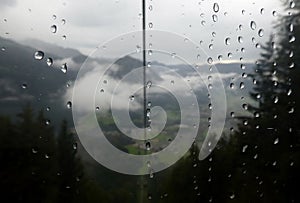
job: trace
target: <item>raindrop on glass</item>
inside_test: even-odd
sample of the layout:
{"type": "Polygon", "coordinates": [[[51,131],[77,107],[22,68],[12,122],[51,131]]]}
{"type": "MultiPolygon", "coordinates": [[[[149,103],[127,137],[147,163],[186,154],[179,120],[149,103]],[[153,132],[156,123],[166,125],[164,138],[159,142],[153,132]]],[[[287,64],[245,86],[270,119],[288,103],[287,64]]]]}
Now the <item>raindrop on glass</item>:
{"type": "Polygon", "coordinates": [[[152,82],[150,81],[148,81],[146,85],[146,86],[148,89],[152,86],[152,82]]]}
{"type": "Polygon", "coordinates": [[[292,1],[290,3],[290,7],[292,10],[295,6],[295,3],[296,2],[292,1]]]}
{"type": "Polygon", "coordinates": [[[66,21],[65,19],[62,19],[61,22],[62,25],[65,25],[66,21]]]}
{"type": "Polygon", "coordinates": [[[153,28],[153,23],[149,22],[151,23],[148,24],[149,28],[153,28]]]}
{"type": "Polygon", "coordinates": [[[256,29],[256,25],[255,21],[251,21],[250,23],[250,27],[253,31],[254,30],[256,29]]]}
{"type": "Polygon", "coordinates": [[[208,65],[209,64],[212,64],[213,62],[213,60],[210,56],[207,60],[208,65]]]}
{"type": "Polygon", "coordinates": [[[230,38],[228,36],[225,40],[225,44],[228,45],[230,45],[230,38]]]}
{"type": "Polygon", "coordinates": [[[244,110],[248,110],[248,104],[243,104],[242,107],[244,110]]]}
{"type": "Polygon", "coordinates": [[[26,85],[25,83],[21,85],[22,90],[23,89],[26,89],[27,87],[27,83],[26,85]]]}
{"type": "Polygon", "coordinates": [[[66,40],[66,35],[63,35],[62,38],[64,40],[66,40]]]}
{"type": "Polygon", "coordinates": [[[244,89],[245,86],[243,82],[241,82],[240,85],[240,89],[244,89]]]}
{"type": "Polygon", "coordinates": [[[278,144],[279,142],[279,138],[276,138],[274,141],[274,145],[278,144]]]}
{"type": "Polygon", "coordinates": [[[289,43],[291,43],[295,41],[296,40],[295,36],[290,36],[289,39],[289,43]]]}
{"type": "Polygon", "coordinates": [[[245,152],[248,147],[248,145],[244,145],[246,146],[243,146],[242,151],[244,154],[245,152]]]}
{"type": "Polygon", "coordinates": [[[37,60],[42,60],[44,57],[44,52],[40,51],[36,51],[34,54],[34,58],[37,60]]]}
{"type": "Polygon", "coordinates": [[[264,30],[263,29],[259,29],[258,34],[259,37],[262,37],[264,34],[264,30]]]}
{"type": "Polygon", "coordinates": [[[46,62],[48,66],[51,66],[53,63],[53,59],[51,58],[47,58],[47,61],[46,62]]]}
{"type": "Polygon", "coordinates": [[[238,37],[238,42],[241,43],[243,43],[243,37],[241,36],[238,37]]]}
{"type": "Polygon", "coordinates": [[[50,30],[52,33],[56,33],[57,31],[57,26],[56,25],[52,25],[50,28],[50,30]]]}
{"type": "Polygon", "coordinates": [[[72,103],[73,102],[69,101],[67,103],[67,108],[70,109],[72,108],[72,103]]]}
{"type": "Polygon", "coordinates": [[[132,95],[129,97],[129,101],[132,101],[130,102],[134,101],[135,97],[136,96],[132,95]]]}
{"type": "Polygon", "coordinates": [[[218,16],[214,14],[215,15],[212,15],[213,22],[217,22],[218,20],[218,16]]]}
{"type": "Polygon", "coordinates": [[[214,13],[215,11],[216,13],[219,11],[219,7],[218,3],[214,3],[213,6],[214,13]]]}
{"type": "Polygon", "coordinates": [[[147,141],[145,144],[146,149],[149,151],[151,149],[151,145],[150,141],[147,141]]]}
{"type": "Polygon", "coordinates": [[[64,73],[67,73],[67,64],[65,62],[61,67],[61,71],[64,73]]]}
{"type": "Polygon", "coordinates": [[[36,148],[32,148],[32,153],[34,154],[38,153],[38,150],[36,148]]]}
{"type": "Polygon", "coordinates": [[[50,125],[50,120],[46,120],[45,123],[46,125],[50,125]]]}

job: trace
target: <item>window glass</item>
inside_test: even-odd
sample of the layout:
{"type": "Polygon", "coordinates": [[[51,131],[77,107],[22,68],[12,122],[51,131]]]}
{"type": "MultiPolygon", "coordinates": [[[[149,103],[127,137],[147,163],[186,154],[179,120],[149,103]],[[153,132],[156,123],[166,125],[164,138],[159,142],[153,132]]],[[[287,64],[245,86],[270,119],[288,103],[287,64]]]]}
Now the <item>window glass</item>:
{"type": "Polygon", "coordinates": [[[0,182],[3,202],[211,202],[299,202],[298,186],[300,165],[299,104],[299,26],[300,0],[246,0],[242,2],[233,0],[163,1],[150,0],[140,1],[121,0],[107,1],[68,1],[0,0],[0,157],[1,161],[0,182]]]}

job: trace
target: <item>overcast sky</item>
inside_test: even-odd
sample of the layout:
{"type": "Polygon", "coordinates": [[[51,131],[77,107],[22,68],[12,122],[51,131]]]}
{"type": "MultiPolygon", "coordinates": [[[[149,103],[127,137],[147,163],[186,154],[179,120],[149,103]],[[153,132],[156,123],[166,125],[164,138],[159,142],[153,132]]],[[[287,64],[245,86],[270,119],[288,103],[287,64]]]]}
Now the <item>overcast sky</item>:
{"type": "MultiPolygon", "coordinates": [[[[215,60],[221,54],[225,61],[237,60],[242,56],[247,60],[251,61],[255,60],[258,56],[259,51],[255,47],[255,43],[264,43],[273,31],[272,22],[276,22],[279,16],[285,14],[282,10],[280,0],[245,0],[241,1],[237,0],[191,0],[187,1],[179,0],[147,0],[147,23],[152,23],[153,27],[147,26],[147,29],[168,31],[187,37],[198,45],[210,56],[215,60]],[[250,21],[256,21],[256,29],[252,30],[250,27],[250,21]],[[216,1],[219,6],[218,12],[213,11],[213,6],[216,1]],[[258,36],[258,29],[263,29],[265,34],[261,37],[258,36]],[[225,45],[225,38],[230,38],[230,45],[225,45]],[[213,14],[217,15],[218,20],[214,22],[212,16],[213,14]],[[243,40],[242,44],[238,42],[239,35],[243,40]],[[232,58],[226,57],[229,52],[233,54],[232,58]],[[241,48],[245,48],[245,52],[241,53],[241,48]],[[277,15],[273,15],[273,11],[277,11],[277,15]],[[253,36],[257,42],[252,42],[253,36]],[[212,49],[207,48],[212,44],[212,49]],[[203,41],[202,45],[199,41],[203,41]],[[261,12],[262,7],[264,11],[261,12]]],[[[87,55],[98,46],[114,38],[126,33],[141,30],[141,1],[131,0],[46,0],[0,0],[0,15],[1,19],[0,26],[0,36],[23,41],[29,38],[37,39],[62,46],[77,49],[87,55]],[[57,25],[57,33],[52,33],[50,29],[50,25],[57,25]],[[62,18],[66,23],[62,26],[62,18]],[[66,35],[65,41],[61,36],[66,35]],[[55,14],[56,19],[52,18],[55,14]]],[[[179,45],[174,47],[174,53],[176,53],[176,49],[180,49],[180,42],[179,45]]],[[[170,46],[176,44],[176,42],[170,41],[170,46]]],[[[164,43],[168,43],[168,39],[162,39],[164,43]]],[[[192,56],[198,53],[191,53],[192,56]]],[[[119,50],[123,47],[117,47],[119,50]]]]}

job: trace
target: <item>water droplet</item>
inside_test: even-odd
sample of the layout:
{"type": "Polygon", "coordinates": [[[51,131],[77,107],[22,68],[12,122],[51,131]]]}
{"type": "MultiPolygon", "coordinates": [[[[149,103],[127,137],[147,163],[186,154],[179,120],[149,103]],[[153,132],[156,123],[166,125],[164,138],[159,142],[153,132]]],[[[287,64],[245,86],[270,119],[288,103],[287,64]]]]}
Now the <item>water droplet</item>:
{"type": "Polygon", "coordinates": [[[209,49],[213,49],[213,44],[209,44],[209,49]]]}
{"type": "Polygon", "coordinates": [[[230,83],[229,87],[232,89],[234,89],[235,86],[234,83],[230,83]]]}
{"type": "Polygon", "coordinates": [[[278,14],[277,13],[277,12],[278,11],[273,11],[272,14],[275,18],[278,14]]]}
{"type": "Polygon", "coordinates": [[[253,30],[255,30],[257,26],[256,25],[255,21],[251,21],[250,24],[250,28],[253,30]]]}
{"type": "Polygon", "coordinates": [[[97,106],[96,109],[96,111],[99,111],[100,109],[101,108],[97,106]]]}
{"type": "Polygon", "coordinates": [[[44,57],[44,52],[40,51],[36,51],[34,55],[34,58],[37,60],[42,60],[44,57]]]}
{"type": "Polygon", "coordinates": [[[244,110],[248,110],[248,104],[243,104],[242,107],[244,110]]]}
{"type": "Polygon", "coordinates": [[[5,51],[6,49],[7,48],[3,47],[2,46],[1,51],[5,51]]]}
{"type": "Polygon", "coordinates": [[[289,89],[287,93],[287,96],[290,96],[292,93],[292,89],[289,89]]]}
{"type": "Polygon", "coordinates": [[[240,89],[244,89],[245,86],[243,82],[241,82],[240,85],[240,89]]]}
{"type": "Polygon", "coordinates": [[[73,143],[73,150],[77,150],[77,143],[75,143],[77,142],[73,143]]]}
{"type": "Polygon", "coordinates": [[[46,62],[48,66],[51,66],[53,63],[53,59],[51,58],[47,58],[47,61],[46,62]]]}
{"type": "Polygon", "coordinates": [[[214,14],[215,15],[212,15],[213,22],[217,22],[218,20],[218,16],[214,14]]]}
{"type": "Polygon", "coordinates": [[[219,55],[218,58],[219,61],[221,61],[223,57],[222,55],[219,55]]]}
{"type": "Polygon", "coordinates": [[[61,22],[62,25],[65,25],[66,21],[65,19],[62,19],[61,22]]]}
{"type": "Polygon", "coordinates": [[[243,37],[241,36],[238,37],[238,42],[241,43],[243,43],[243,37]]]}
{"type": "Polygon", "coordinates": [[[67,64],[65,62],[61,67],[61,71],[64,73],[67,73],[67,64]]]}
{"type": "Polygon", "coordinates": [[[56,15],[52,15],[52,19],[54,20],[58,17],[56,15]]]}
{"type": "Polygon", "coordinates": [[[152,82],[150,81],[149,80],[146,84],[146,87],[149,88],[152,86],[152,82]]]}
{"type": "Polygon", "coordinates": [[[230,113],[230,114],[233,119],[235,117],[235,113],[233,112],[230,113]]]}
{"type": "Polygon", "coordinates": [[[141,52],[141,48],[138,44],[136,47],[136,53],[140,53],[141,52]]]}
{"type": "Polygon", "coordinates": [[[213,60],[210,56],[207,60],[208,65],[209,64],[212,64],[213,62],[213,60]]]}
{"type": "Polygon", "coordinates": [[[288,28],[289,26],[289,31],[292,32],[293,32],[294,28],[293,24],[291,24],[293,23],[289,24],[288,28]]]}
{"type": "Polygon", "coordinates": [[[235,194],[233,192],[229,197],[230,199],[234,199],[235,198],[235,194]]]}
{"type": "Polygon", "coordinates": [[[291,43],[295,41],[296,40],[295,36],[290,36],[289,39],[289,43],[291,43]]]}
{"type": "Polygon", "coordinates": [[[38,153],[38,150],[36,148],[32,148],[32,153],[34,154],[38,153]]]}
{"type": "Polygon", "coordinates": [[[174,80],[171,80],[171,85],[174,85],[174,80]]]}
{"type": "Polygon", "coordinates": [[[241,64],[241,66],[240,66],[242,70],[245,70],[246,68],[245,64],[241,64]]]}
{"type": "Polygon", "coordinates": [[[264,34],[264,30],[263,29],[259,29],[258,34],[259,37],[262,37],[264,34]]]}
{"type": "Polygon", "coordinates": [[[134,101],[135,97],[136,96],[132,95],[129,97],[129,101],[132,101],[130,102],[134,101]]]}
{"type": "Polygon", "coordinates": [[[22,90],[23,89],[26,89],[27,88],[27,84],[25,83],[21,85],[22,90]]]}
{"type": "Polygon", "coordinates": [[[225,44],[228,45],[230,45],[230,38],[228,36],[225,40],[225,44]]]}
{"type": "Polygon", "coordinates": [[[216,37],[216,32],[212,32],[212,36],[215,37],[216,37]]]}
{"type": "Polygon", "coordinates": [[[151,23],[148,24],[149,28],[153,28],[153,23],[149,22],[151,23]]]}
{"type": "Polygon", "coordinates": [[[242,30],[243,26],[241,23],[238,27],[239,30],[242,30]]]}
{"type": "Polygon", "coordinates": [[[100,93],[103,93],[104,91],[104,89],[102,89],[101,88],[100,93]]]}
{"type": "Polygon", "coordinates": [[[202,20],[201,23],[201,25],[205,26],[206,22],[207,21],[202,20]]]}
{"type": "Polygon", "coordinates": [[[150,141],[147,141],[145,144],[146,149],[149,151],[151,149],[151,145],[150,141]]]}
{"type": "Polygon", "coordinates": [[[295,6],[295,3],[296,2],[292,1],[290,3],[290,7],[292,10],[295,6]]]}
{"type": "Polygon", "coordinates": [[[45,154],[45,158],[48,159],[51,157],[47,154],[45,154]]]}
{"type": "Polygon", "coordinates": [[[258,118],[259,116],[260,118],[260,114],[258,112],[254,112],[254,117],[258,118]]]}
{"type": "Polygon", "coordinates": [[[244,10],[242,10],[242,15],[244,15],[246,11],[244,10]]]}
{"type": "Polygon", "coordinates": [[[257,159],[258,158],[258,154],[255,154],[253,158],[253,159],[257,159]]]}
{"type": "Polygon", "coordinates": [[[248,145],[244,145],[246,146],[243,146],[242,151],[244,153],[245,153],[248,147],[248,145]]]}
{"type": "Polygon", "coordinates": [[[255,46],[257,48],[261,48],[261,46],[258,42],[255,46]]]}
{"type": "Polygon", "coordinates": [[[213,6],[214,13],[215,11],[216,13],[219,11],[219,7],[218,3],[214,3],[213,6]]]}
{"type": "Polygon", "coordinates": [[[279,138],[276,138],[274,141],[274,145],[278,144],[279,142],[279,138]]]}
{"type": "Polygon", "coordinates": [[[153,6],[151,5],[150,4],[148,8],[151,12],[153,10],[153,6]]]}
{"type": "Polygon", "coordinates": [[[66,40],[66,35],[63,35],[62,38],[64,40],[66,40]]]}
{"type": "Polygon", "coordinates": [[[46,125],[50,125],[51,121],[50,120],[46,120],[45,123],[46,125]]]}
{"type": "Polygon", "coordinates": [[[260,13],[262,16],[264,14],[265,10],[264,8],[261,8],[260,13]]]}
{"type": "Polygon", "coordinates": [[[227,58],[232,58],[233,55],[230,51],[227,56],[229,57],[227,58]]]}
{"type": "Polygon", "coordinates": [[[48,107],[47,106],[46,111],[50,111],[50,107],[48,107]]]}
{"type": "Polygon", "coordinates": [[[67,103],[67,108],[70,109],[72,108],[72,103],[73,102],[69,101],[67,103]]]}
{"type": "Polygon", "coordinates": [[[247,74],[246,73],[242,73],[242,77],[245,78],[247,78],[247,74]]]}
{"type": "Polygon", "coordinates": [[[148,50],[148,54],[150,57],[153,53],[152,50],[148,50]]]}
{"type": "Polygon", "coordinates": [[[56,33],[57,31],[57,26],[56,25],[52,25],[50,28],[50,30],[52,33],[56,33]]]}
{"type": "Polygon", "coordinates": [[[279,99],[276,95],[273,100],[274,104],[278,103],[279,99]]]}

